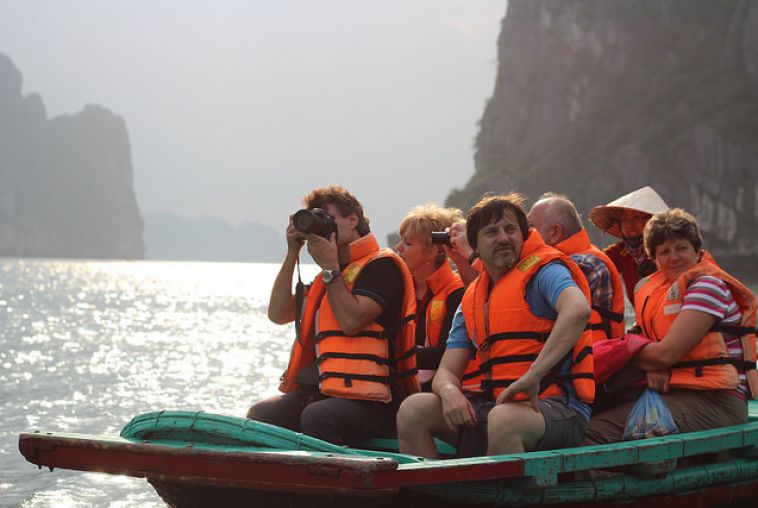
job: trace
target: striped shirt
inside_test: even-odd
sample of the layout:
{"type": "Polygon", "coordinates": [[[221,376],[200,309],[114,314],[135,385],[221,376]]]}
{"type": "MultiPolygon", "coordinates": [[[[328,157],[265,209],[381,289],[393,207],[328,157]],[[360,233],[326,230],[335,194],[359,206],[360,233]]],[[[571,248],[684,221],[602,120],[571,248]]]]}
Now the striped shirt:
{"type": "MultiPolygon", "coordinates": [[[[714,316],[718,319],[718,323],[726,325],[740,325],[742,318],[742,313],[727,284],[722,280],[712,276],[702,276],[696,278],[688,285],[681,310],[692,310],[702,312],[714,316]]],[[[740,337],[734,337],[730,335],[725,335],[725,340],[729,357],[738,360],[743,360],[744,354],[740,337]]],[[[740,384],[736,391],[739,397],[747,400],[749,392],[745,372],[738,369],[740,384]]]]}

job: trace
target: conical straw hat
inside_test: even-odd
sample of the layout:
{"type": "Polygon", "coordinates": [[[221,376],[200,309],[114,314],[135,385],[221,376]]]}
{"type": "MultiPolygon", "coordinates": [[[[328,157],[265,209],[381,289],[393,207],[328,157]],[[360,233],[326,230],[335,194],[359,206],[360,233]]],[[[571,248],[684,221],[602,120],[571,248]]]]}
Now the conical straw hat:
{"type": "Polygon", "coordinates": [[[622,239],[622,234],[620,224],[621,214],[624,209],[632,210],[648,214],[651,216],[656,213],[670,209],[664,201],[651,186],[646,186],[621,197],[605,205],[597,206],[590,210],[589,215],[589,220],[597,227],[609,234],[622,239]]]}

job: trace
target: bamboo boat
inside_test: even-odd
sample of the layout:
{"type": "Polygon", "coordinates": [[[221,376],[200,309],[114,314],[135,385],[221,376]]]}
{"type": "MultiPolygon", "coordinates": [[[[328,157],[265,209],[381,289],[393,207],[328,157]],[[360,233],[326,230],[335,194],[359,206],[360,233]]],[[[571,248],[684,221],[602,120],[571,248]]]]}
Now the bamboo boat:
{"type": "MultiPolygon", "coordinates": [[[[429,460],[397,453],[394,439],[374,439],[361,448],[343,447],[260,422],[200,412],[164,411],[137,416],[116,436],[34,432],[19,435],[19,450],[29,462],[42,466],[146,478],[168,505],[177,507],[224,506],[268,507],[316,506],[408,507],[522,506],[545,505],[596,506],[754,506],[758,499],[758,401],[749,403],[749,418],[746,424],[699,432],[597,446],[474,458],[429,460]]],[[[455,450],[439,441],[440,454],[451,456],[455,450]]]]}

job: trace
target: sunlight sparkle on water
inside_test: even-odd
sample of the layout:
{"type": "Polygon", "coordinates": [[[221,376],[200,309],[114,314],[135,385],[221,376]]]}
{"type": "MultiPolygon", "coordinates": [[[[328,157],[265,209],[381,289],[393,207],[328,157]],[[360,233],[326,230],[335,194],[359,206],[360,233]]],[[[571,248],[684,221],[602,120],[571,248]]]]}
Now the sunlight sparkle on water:
{"type": "MultiPolygon", "coordinates": [[[[3,492],[25,507],[60,506],[163,506],[145,480],[57,470],[53,473],[38,471],[18,454],[15,438],[20,431],[43,431],[117,434],[134,415],[165,409],[201,410],[243,417],[252,402],[276,393],[279,378],[287,362],[293,338],[292,326],[275,326],[265,317],[268,297],[278,266],[262,264],[235,264],[29,260],[0,260],[4,304],[0,306],[0,386],[11,387],[2,393],[8,408],[0,425],[0,466],[5,484],[11,484],[3,492]]],[[[317,270],[304,266],[303,279],[310,279],[317,270]]]]}

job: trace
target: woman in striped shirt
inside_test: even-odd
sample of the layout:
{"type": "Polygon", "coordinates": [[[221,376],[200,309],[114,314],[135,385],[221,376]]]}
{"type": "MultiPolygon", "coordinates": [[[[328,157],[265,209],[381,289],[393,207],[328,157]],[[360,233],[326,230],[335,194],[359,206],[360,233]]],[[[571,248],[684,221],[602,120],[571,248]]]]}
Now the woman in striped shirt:
{"type": "MultiPolygon", "coordinates": [[[[658,267],[658,271],[638,283],[634,294],[636,318],[644,336],[653,341],[634,357],[632,364],[646,373],[648,387],[662,393],[680,432],[688,432],[742,423],[747,419],[747,400],[758,396],[758,376],[756,372],[756,298],[743,284],[719,267],[710,255],[701,249],[702,239],[698,225],[693,216],[679,208],[654,214],[645,227],[644,236],[646,250],[658,267]]],[[[626,418],[635,401],[630,401],[593,417],[589,425],[587,441],[593,444],[620,440],[626,418]]]]}

